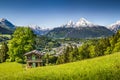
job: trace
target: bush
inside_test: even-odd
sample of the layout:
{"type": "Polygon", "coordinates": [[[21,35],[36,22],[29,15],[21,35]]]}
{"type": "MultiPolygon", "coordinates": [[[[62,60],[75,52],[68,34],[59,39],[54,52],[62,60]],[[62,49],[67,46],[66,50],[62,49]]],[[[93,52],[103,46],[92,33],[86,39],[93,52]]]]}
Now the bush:
{"type": "Polygon", "coordinates": [[[23,63],[24,62],[21,58],[17,57],[16,59],[15,57],[15,61],[19,63],[23,63]]]}
{"type": "Polygon", "coordinates": [[[6,59],[6,62],[11,62],[11,60],[10,59],[6,59]]]}

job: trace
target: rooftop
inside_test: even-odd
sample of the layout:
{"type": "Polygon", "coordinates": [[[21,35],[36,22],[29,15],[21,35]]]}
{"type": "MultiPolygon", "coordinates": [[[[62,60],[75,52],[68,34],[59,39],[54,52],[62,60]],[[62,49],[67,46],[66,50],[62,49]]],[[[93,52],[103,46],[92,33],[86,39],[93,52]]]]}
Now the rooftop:
{"type": "Polygon", "coordinates": [[[41,56],[42,56],[46,53],[43,53],[37,50],[33,50],[33,51],[28,52],[24,54],[26,56],[31,54],[35,54],[41,56]]]}

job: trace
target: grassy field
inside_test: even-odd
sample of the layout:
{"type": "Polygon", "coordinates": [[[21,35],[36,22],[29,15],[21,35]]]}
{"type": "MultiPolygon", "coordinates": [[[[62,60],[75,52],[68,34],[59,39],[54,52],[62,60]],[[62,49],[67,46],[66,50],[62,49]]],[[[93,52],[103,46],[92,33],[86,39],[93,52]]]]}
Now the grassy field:
{"type": "Polygon", "coordinates": [[[85,60],[71,63],[64,64],[52,66],[40,67],[38,68],[26,69],[23,67],[24,65],[13,62],[14,63],[1,63],[0,66],[0,80],[120,80],[120,53],[117,53],[110,55],[96,58],[90,59],[85,60]]]}

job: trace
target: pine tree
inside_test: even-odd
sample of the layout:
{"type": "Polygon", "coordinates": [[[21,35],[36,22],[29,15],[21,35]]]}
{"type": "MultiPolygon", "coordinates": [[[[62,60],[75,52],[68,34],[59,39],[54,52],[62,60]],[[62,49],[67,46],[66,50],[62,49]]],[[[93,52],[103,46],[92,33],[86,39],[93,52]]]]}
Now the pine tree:
{"type": "Polygon", "coordinates": [[[68,45],[66,49],[66,51],[65,49],[63,56],[64,54],[64,59],[65,63],[69,62],[69,53],[70,49],[68,45]]]}

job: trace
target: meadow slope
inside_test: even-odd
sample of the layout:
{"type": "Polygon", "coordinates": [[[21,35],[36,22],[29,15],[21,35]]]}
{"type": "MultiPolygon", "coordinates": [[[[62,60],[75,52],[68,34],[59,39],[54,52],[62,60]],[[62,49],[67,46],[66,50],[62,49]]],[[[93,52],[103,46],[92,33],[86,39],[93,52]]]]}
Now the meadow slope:
{"type": "Polygon", "coordinates": [[[99,57],[91,59],[84,60],[76,62],[64,64],[52,66],[41,67],[29,69],[26,69],[23,67],[24,65],[13,62],[9,63],[1,63],[0,66],[0,80],[120,80],[120,53],[115,53],[113,54],[101,57],[99,57]]]}

